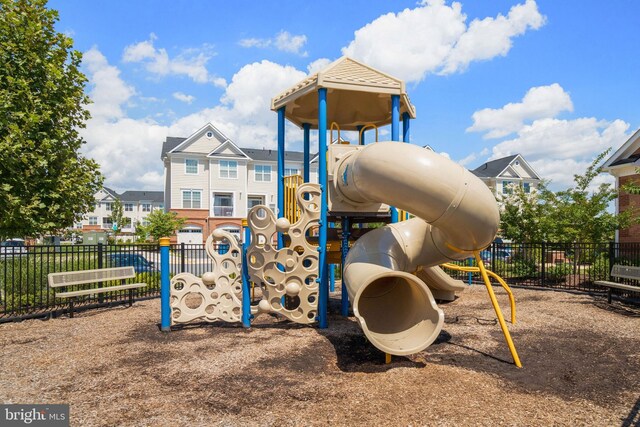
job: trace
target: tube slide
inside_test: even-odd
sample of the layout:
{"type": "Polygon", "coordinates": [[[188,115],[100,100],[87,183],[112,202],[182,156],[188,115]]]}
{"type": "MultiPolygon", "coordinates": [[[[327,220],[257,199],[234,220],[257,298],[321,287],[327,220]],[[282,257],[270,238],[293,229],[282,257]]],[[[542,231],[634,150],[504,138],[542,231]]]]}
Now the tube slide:
{"type": "Polygon", "coordinates": [[[436,266],[447,261],[465,259],[488,246],[495,237],[499,224],[499,212],[494,196],[483,182],[463,167],[429,150],[415,145],[395,142],[379,142],[345,154],[335,165],[333,190],[338,192],[345,201],[355,206],[373,203],[385,203],[413,213],[416,218],[382,227],[366,234],[354,244],[345,261],[344,276],[353,310],[369,340],[382,351],[396,355],[412,354],[424,349],[436,339],[443,325],[444,317],[425,281],[434,289],[450,292],[460,286],[436,266]]]}

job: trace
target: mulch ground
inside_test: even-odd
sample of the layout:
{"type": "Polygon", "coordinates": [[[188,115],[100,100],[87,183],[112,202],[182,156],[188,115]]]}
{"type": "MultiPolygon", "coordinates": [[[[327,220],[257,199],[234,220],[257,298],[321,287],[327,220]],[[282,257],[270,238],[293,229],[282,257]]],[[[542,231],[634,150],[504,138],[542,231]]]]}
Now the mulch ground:
{"type": "MultiPolygon", "coordinates": [[[[607,304],[605,297],[552,291],[514,289],[518,312],[517,323],[509,327],[524,368],[515,368],[483,286],[473,286],[452,303],[442,305],[447,320],[438,340],[424,352],[408,357],[394,357],[391,364],[384,364],[384,355],[368,343],[354,319],[331,315],[328,330],[294,325],[271,316],[260,316],[250,330],[228,325],[192,325],[167,333],[158,332],[159,300],[138,302],[131,308],[115,308],[83,312],[74,317],[0,325],[0,401],[7,403],[70,403],[72,425],[198,426],[203,425],[357,425],[370,426],[435,425],[640,425],[640,307],[625,303],[607,304]]],[[[508,301],[502,289],[495,289],[508,320],[508,301]]],[[[332,299],[332,309],[337,312],[339,301],[332,299]]]]}

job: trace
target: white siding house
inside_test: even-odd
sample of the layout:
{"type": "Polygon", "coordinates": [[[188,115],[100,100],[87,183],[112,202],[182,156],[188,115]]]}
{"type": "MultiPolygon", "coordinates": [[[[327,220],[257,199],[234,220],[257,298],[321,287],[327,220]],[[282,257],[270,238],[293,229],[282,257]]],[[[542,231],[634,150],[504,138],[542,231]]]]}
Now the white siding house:
{"type": "MultiPolygon", "coordinates": [[[[186,220],[185,226],[177,234],[175,240],[179,243],[202,243],[211,232],[218,227],[226,229],[234,233],[239,233],[242,219],[246,218],[248,210],[256,204],[263,204],[275,210],[277,202],[277,151],[267,149],[241,148],[209,123],[187,138],[167,137],[163,145],[161,157],[164,164],[165,190],[165,209],[174,212],[186,220]]],[[[285,155],[285,175],[303,174],[303,153],[287,151],[285,155]]],[[[312,164],[310,170],[310,180],[317,183],[317,164],[312,164]]]]}
{"type": "Polygon", "coordinates": [[[523,187],[525,194],[536,191],[541,181],[539,176],[520,154],[510,156],[487,162],[470,172],[477,176],[491,189],[495,196],[497,201],[500,202],[504,196],[510,193],[513,185],[518,185],[523,187]]]}

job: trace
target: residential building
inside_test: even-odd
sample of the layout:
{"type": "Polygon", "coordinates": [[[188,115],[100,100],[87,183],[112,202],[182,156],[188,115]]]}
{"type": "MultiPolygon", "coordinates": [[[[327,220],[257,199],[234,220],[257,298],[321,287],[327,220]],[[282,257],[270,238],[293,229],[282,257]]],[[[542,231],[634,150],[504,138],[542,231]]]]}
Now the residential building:
{"type": "MultiPolygon", "coordinates": [[[[603,169],[615,177],[615,185],[618,189],[628,184],[634,183],[640,185],[640,173],[638,173],[640,166],[640,128],[603,164],[603,169]]],[[[624,212],[630,209],[636,209],[640,208],[640,195],[634,194],[623,193],[616,199],[616,213],[624,212]]],[[[635,243],[640,242],[640,224],[634,224],[627,228],[616,231],[615,241],[622,243],[635,243]]]]}
{"type": "MultiPolygon", "coordinates": [[[[215,228],[222,228],[236,234],[240,232],[242,219],[246,218],[249,209],[258,204],[267,206],[275,211],[277,204],[277,150],[250,148],[241,148],[211,124],[208,123],[189,137],[167,137],[163,144],[161,158],[164,164],[165,190],[164,209],[174,212],[186,220],[184,227],[175,234],[174,241],[180,243],[202,243],[215,228]]],[[[303,171],[303,152],[286,151],[285,156],[285,175],[301,175],[303,171]]],[[[317,182],[317,163],[313,161],[310,170],[310,182],[317,182]]]]}
{"type": "Polygon", "coordinates": [[[521,185],[526,193],[535,192],[542,180],[539,176],[520,154],[516,154],[487,162],[473,170],[471,172],[481,179],[492,191],[499,203],[504,196],[510,194],[513,190],[513,185],[521,185]]]}
{"type": "Polygon", "coordinates": [[[164,209],[164,195],[162,191],[126,191],[120,194],[107,187],[104,187],[95,194],[96,201],[94,210],[84,216],[83,220],[76,224],[75,228],[82,232],[89,231],[97,231],[112,230],[113,223],[111,218],[112,214],[113,204],[116,199],[120,200],[123,206],[123,216],[125,219],[125,223],[121,225],[121,236],[133,235],[138,224],[147,225],[146,217],[154,210],[159,209],[164,209]]]}

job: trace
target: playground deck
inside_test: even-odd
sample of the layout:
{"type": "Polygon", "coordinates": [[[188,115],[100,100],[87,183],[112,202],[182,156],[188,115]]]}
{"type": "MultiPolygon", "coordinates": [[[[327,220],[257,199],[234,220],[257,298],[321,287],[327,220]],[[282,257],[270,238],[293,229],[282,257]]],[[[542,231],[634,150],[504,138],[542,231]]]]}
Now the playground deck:
{"type": "MultiPolygon", "coordinates": [[[[34,320],[0,326],[0,401],[7,403],[70,403],[72,425],[402,425],[634,425],[640,421],[640,333],[638,326],[640,307],[606,303],[606,298],[562,292],[513,289],[518,303],[518,324],[509,326],[525,368],[515,368],[483,286],[475,286],[454,302],[443,306],[447,320],[438,341],[421,353],[408,357],[394,357],[392,365],[384,365],[384,355],[364,340],[362,330],[351,320],[330,314],[327,331],[292,324],[262,315],[250,331],[234,326],[191,325],[166,335],[159,331],[156,323],[160,300],[137,302],[134,307],[85,312],[72,319],[34,320]]],[[[507,298],[501,289],[495,289],[504,310],[508,310],[507,298]]],[[[330,308],[336,312],[339,301],[333,294],[330,308]]]]}

